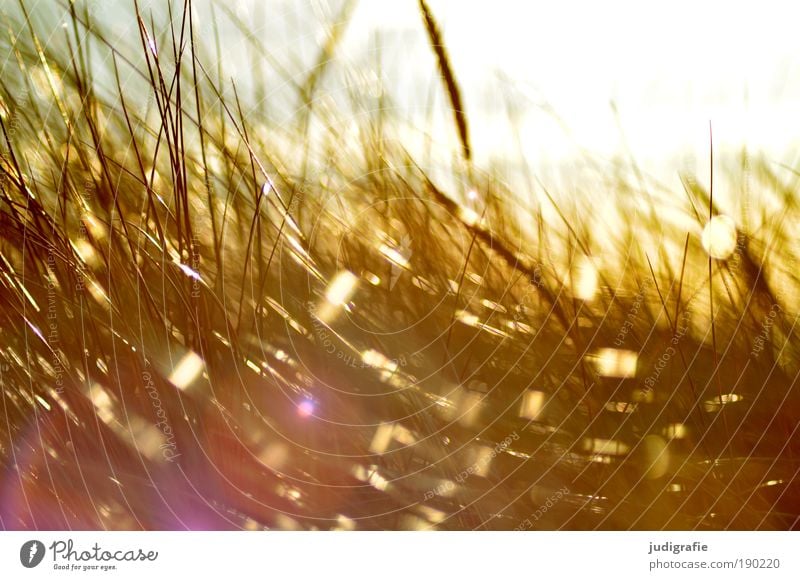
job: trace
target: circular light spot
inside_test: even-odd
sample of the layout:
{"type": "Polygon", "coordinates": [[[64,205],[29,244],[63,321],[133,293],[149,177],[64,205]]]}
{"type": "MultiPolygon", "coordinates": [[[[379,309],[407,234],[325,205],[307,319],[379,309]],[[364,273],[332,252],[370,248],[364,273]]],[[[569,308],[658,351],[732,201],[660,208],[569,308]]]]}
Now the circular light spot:
{"type": "Polygon", "coordinates": [[[734,221],[730,217],[723,215],[719,215],[711,218],[704,228],[702,235],[702,244],[707,253],[713,258],[721,260],[727,259],[735,250],[737,242],[737,233],[734,221]]]}
{"type": "Polygon", "coordinates": [[[579,300],[589,301],[593,299],[598,292],[599,282],[599,275],[598,270],[593,260],[588,257],[582,257],[573,267],[573,273],[571,282],[574,294],[579,300]]]}
{"type": "Polygon", "coordinates": [[[302,417],[309,417],[313,415],[314,411],[314,405],[312,401],[308,400],[305,400],[298,404],[297,409],[298,414],[302,417]]]}

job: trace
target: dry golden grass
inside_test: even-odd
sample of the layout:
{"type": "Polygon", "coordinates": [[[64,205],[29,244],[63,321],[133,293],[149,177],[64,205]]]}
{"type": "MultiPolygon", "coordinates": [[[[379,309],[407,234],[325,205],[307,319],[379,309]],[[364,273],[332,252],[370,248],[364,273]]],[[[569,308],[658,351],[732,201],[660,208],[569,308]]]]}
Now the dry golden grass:
{"type": "MultiPolygon", "coordinates": [[[[798,223],[796,171],[743,155],[759,193],[729,209],[736,231],[723,228],[703,244],[703,228],[722,211],[699,176],[684,176],[685,192],[663,191],[642,184],[635,172],[609,172],[603,187],[615,192],[613,204],[600,209],[591,189],[571,197],[549,192],[532,174],[533,191],[522,196],[493,169],[473,166],[462,97],[434,16],[422,0],[420,26],[428,33],[460,141],[461,158],[445,170],[410,154],[382,110],[354,88],[349,108],[366,110],[353,133],[340,117],[351,113],[316,94],[352,9],[346,2],[311,74],[289,75],[301,107],[293,126],[276,125],[262,106],[250,106],[211,55],[221,41],[197,36],[190,4],[175,3],[164,21],[137,7],[139,42],[124,44],[80,3],[58,3],[65,27],[24,1],[3,13],[0,196],[2,419],[0,423],[0,522],[5,529],[295,529],[516,529],[788,529],[798,527],[798,433],[797,245],[790,235],[798,223]],[[709,258],[709,243],[727,257],[709,258]]],[[[268,67],[269,41],[252,38],[241,20],[239,32],[268,67]]],[[[224,9],[213,18],[237,19],[224,9]]]]}

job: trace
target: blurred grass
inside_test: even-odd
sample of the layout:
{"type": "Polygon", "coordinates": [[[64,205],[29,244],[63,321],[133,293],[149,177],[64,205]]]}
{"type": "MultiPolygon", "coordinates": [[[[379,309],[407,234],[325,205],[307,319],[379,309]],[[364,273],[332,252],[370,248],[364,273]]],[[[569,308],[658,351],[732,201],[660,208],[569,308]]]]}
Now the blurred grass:
{"type": "Polygon", "coordinates": [[[683,192],[652,183],[634,166],[606,167],[587,157],[584,165],[603,179],[556,194],[534,173],[524,194],[504,181],[502,168],[476,166],[471,161],[467,117],[434,15],[423,1],[420,15],[444,80],[442,86],[461,146],[448,163],[414,157],[377,79],[332,98],[324,92],[353,4],[345,3],[325,34],[311,72],[288,70],[234,12],[220,4],[211,16],[238,27],[256,62],[297,91],[295,124],[274,123],[264,75],[253,74],[255,103],[226,76],[225,39],[198,36],[191,2],[170,4],[158,15],[136,7],[138,38],[121,39],[83,3],[61,3],[48,14],[23,1],[3,12],[1,194],[3,420],[1,439],[0,516],[5,529],[360,528],[515,529],[555,488],[571,490],[535,526],[548,529],[786,529],[798,527],[796,242],[788,236],[797,222],[797,172],[744,152],[741,159],[753,187],[732,207],[721,208],[700,176],[682,175],[683,192]],[[710,260],[700,241],[709,214],[735,217],[738,240],[728,260],[710,260]],[[344,269],[360,278],[352,300],[330,321],[318,316],[329,282],[344,269]],[[492,460],[487,473],[469,476],[451,495],[426,493],[461,473],[513,432],[520,437],[492,460]],[[599,349],[613,348],[628,320],[622,347],[636,354],[636,376],[615,377],[595,357],[599,349]],[[143,375],[150,372],[180,457],[170,462],[159,451],[168,438],[143,375]],[[519,409],[529,388],[545,393],[546,404],[532,420],[519,409]],[[191,352],[204,364],[183,383],[175,374],[191,352]],[[387,447],[375,446],[383,423],[399,426],[387,447]],[[314,417],[297,414],[301,401],[313,401],[314,417]],[[671,346],[676,350],[656,376],[659,360],[671,346]]]}

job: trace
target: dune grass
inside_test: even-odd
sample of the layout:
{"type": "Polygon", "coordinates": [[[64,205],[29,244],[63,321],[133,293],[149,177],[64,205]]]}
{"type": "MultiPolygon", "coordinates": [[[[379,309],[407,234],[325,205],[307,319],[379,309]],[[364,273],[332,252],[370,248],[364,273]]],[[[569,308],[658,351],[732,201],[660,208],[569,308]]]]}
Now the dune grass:
{"type": "Polygon", "coordinates": [[[0,435],[0,522],[4,529],[789,529],[798,527],[798,433],[797,245],[790,235],[798,221],[797,172],[743,152],[742,167],[716,168],[753,186],[722,208],[707,176],[682,175],[683,192],[655,184],[635,168],[597,166],[609,201],[598,205],[597,182],[569,194],[551,191],[539,175],[528,174],[529,192],[507,182],[498,168],[480,166],[472,160],[468,116],[435,14],[420,0],[420,33],[427,35],[442,81],[438,86],[459,144],[448,163],[419,158],[405,143],[379,87],[352,86],[345,98],[326,99],[324,78],[342,71],[332,65],[355,5],[345,1],[325,33],[313,67],[306,74],[273,56],[269,39],[255,37],[244,19],[222,2],[206,14],[188,1],[167,4],[162,14],[132,3],[138,37],[121,38],[85,2],[59,2],[52,14],[24,0],[2,12],[0,277],[3,414],[0,435]],[[264,75],[252,72],[253,87],[241,88],[227,75],[222,22],[235,28],[257,62],[293,91],[297,108],[288,124],[275,122],[264,75]],[[724,213],[734,218],[734,246],[723,260],[710,257],[701,235],[711,219],[724,213]],[[212,20],[215,35],[200,34],[196,18],[212,20]]]}

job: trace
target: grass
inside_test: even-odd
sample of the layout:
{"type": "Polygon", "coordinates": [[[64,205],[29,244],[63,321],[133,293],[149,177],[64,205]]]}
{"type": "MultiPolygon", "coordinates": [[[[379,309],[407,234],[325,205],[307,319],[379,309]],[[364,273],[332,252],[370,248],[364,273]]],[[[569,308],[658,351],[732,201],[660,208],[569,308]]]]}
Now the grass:
{"type": "Polygon", "coordinates": [[[420,33],[427,36],[442,82],[430,90],[441,91],[459,143],[455,162],[417,157],[403,140],[384,90],[353,86],[344,98],[327,98],[325,79],[343,73],[335,57],[355,6],[346,1],[331,22],[309,73],[290,69],[241,17],[221,3],[207,13],[188,1],[172,3],[160,13],[134,3],[135,34],[121,38],[83,2],[62,2],[50,13],[24,1],[3,10],[0,193],[2,428],[0,432],[0,522],[5,529],[422,529],[514,529],[527,519],[535,529],[789,529],[798,527],[798,372],[796,243],[788,236],[798,221],[796,168],[778,166],[745,151],[741,168],[723,167],[731,182],[753,182],[748,193],[724,208],[701,176],[682,175],[683,192],[653,182],[632,163],[615,167],[584,159],[612,200],[602,209],[590,187],[564,196],[531,172],[522,195],[496,167],[480,167],[472,158],[465,104],[434,13],[420,0],[420,33]],[[226,73],[224,29],[232,27],[266,71],[254,75],[255,87],[238,87],[226,73]],[[737,246],[726,260],[710,259],[700,240],[707,221],[722,212],[735,217],[737,246]],[[277,122],[269,101],[252,103],[248,94],[271,95],[264,78],[278,78],[297,103],[290,122],[277,122]],[[330,299],[332,282],[348,270],[358,285],[342,284],[343,299],[330,299]],[[542,513],[543,502],[566,488],[554,506],[542,513]],[[212,34],[200,33],[199,18],[210,19],[212,34]]]}

